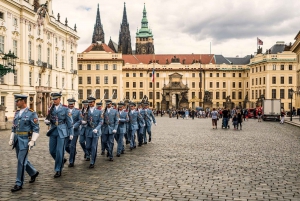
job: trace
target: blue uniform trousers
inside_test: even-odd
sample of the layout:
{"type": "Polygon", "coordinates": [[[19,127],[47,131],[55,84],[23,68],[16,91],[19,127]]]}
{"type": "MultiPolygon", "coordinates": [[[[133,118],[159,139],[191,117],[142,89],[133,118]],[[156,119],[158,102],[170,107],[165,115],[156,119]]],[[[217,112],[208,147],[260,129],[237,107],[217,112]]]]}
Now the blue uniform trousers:
{"type": "Polygon", "coordinates": [[[101,135],[101,151],[104,152],[106,148],[105,145],[105,143],[103,141],[103,137],[101,135]]]}
{"type": "Polygon", "coordinates": [[[106,148],[108,152],[108,156],[111,158],[113,158],[113,154],[114,140],[114,134],[110,134],[106,133],[107,134],[102,134],[103,144],[104,142],[105,148],[106,148]]]}
{"type": "Polygon", "coordinates": [[[135,137],[136,129],[132,130],[129,130],[129,134],[130,146],[132,148],[136,146],[135,137]]]}
{"type": "Polygon", "coordinates": [[[139,127],[139,129],[137,131],[138,141],[139,143],[143,143],[143,141],[144,131],[145,127],[139,127]]]}
{"type": "Polygon", "coordinates": [[[57,128],[51,133],[49,143],[49,150],[51,155],[55,161],[55,168],[54,166],[55,171],[60,171],[61,173],[64,163],[64,156],[65,150],[66,138],[60,138],[57,128]]]}
{"type": "Polygon", "coordinates": [[[87,151],[86,146],[86,138],[85,134],[81,135],[80,134],[79,141],[79,142],[83,150],[85,158],[90,158],[90,153],[87,151]]]}
{"type": "MultiPolygon", "coordinates": [[[[17,170],[16,185],[21,186],[23,185],[24,181],[25,173],[25,169],[29,176],[31,176],[36,175],[37,171],[31,164],[28,160],[28,151],[27,149],[19,150],[18,144],[17,146],[16,144],[15,151],[16,149],[16,154],[18,161],[17,170]]],[[[26,138],[28,138],[27,135],[26,138]]],[[[17,141],[16,143],[18,143],[17,141]]]]}
{"type": "Polygon", "coordinates": [[[86,137],[86,147],[88,154],[89,152],[91,156],[86,156],[91,158],[90,163],[91,164],[95,164],[96,159],[97,155],[97,150],[99,137],[94,136],[92,137],[86,137]]]}
{"type": "Polygon", "coordinates": [[[124,146],[124,142],[123,137],[124,139],[124,133],[118,133],[116,134],[115,135],[115,139],[117,143],[117,154],[121,154],[121,152],[125,150],[124,146]]]}
{"type": "Polygon", "coordinates": [[[145,142],[147,142],[147,138],[146,131],[148,134],[150,139],[151,137],[151,125],[149,126],[145,125],[143,132],[144,143],[145,142]]]}
{"type": "Polygon", "coordinates": [[[78,136],[73,136],[73,138],[74,139],[70,140],[67,138],[66,137],[67,143],[66,150],[70,155],[69,159],[69,163],[74,163],[75,161],[76,150],[76,146],[78,138],[78,136]]]}

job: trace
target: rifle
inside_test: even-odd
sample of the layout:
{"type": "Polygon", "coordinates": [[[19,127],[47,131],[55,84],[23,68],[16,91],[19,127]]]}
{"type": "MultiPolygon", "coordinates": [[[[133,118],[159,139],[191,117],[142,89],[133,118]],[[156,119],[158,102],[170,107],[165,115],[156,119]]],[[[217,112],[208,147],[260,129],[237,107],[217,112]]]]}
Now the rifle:
{"type": "Polygon", "coordinates": [[[111,98],[112,100],[113,98],[113,97],[115,93],[115,92],[114,90],[111,98]]]}

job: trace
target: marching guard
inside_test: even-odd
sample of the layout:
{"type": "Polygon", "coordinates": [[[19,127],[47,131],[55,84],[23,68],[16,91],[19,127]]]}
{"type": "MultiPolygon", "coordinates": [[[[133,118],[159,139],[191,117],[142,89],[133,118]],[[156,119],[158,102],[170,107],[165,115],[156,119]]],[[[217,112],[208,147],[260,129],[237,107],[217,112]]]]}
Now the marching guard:
{"type": "MultiPolygon", "coordinates": [[[[145,126],[144,122],[140,121],[138,121],[138,127],[139,127],[137,131],[138,145],[139,147],[142,146],[143,142],[143,138],[144,134],[145,126]]],[[[138,104],[137,112],[138,111],[144,120],[145,122],[147,118],[149,118],[148,114],[146,112],[143,108],[143,104],[144,103],[140,102],[138,104]]]]}
{"type": "MultiPolygon", "coordinates": [[[[80,135],[79,142],[81,146],[84,153],[84,158],[86,161],[90,161],[90,154],[86,148],[86,139],[85,132],[87,125],[85,124],[86,125],[81,124],[80,131],[80,135]]],[[[88,100],[83,100],[82,103],[83,106],[81,112],[81,117],[82,121],[87,121],[87,117],[89,108],[89,105],[88,100]]]]}
{"type": "Polygon", "coordinates": [[[153,113],[151,109],[149,109],[149,104],[150,103],[146,102],[144,104],[145,111],[147,115],[145,115],[145,121],[146,123],[144,129],[144,144],[147,144],[147,141],[146,130],[149,136],[149,142],[151,142],[151,130],[152,120],[156,127],[157,125],[156,120],[153,113]]]}
{"type": "Polygon", "coordinates": [[[136,148],[135,138],[135,134],[138,129],[138,126],[139,122],[143,125],[145,125],[144,119],[142,117],[139,112],[140,111],[135,110],[135,108],[136,104],[133,102],[131,102],[129,103],[130,107],[130,112],[128,113],[129,119],[129,137],[128,135],[130,142],[130,150],[136,148]]]}
{"type": "Polygon", "coordinates": [[[31,177],[29,183],[33,183],[39,174],[39,173],[28,160],[28,154],[30,150],[35,144],[35,142],[39,136],[39,125],[37,113],[27,107],[27,97],[29,96],[23,95],[15,95],[15,99],[16,105],[20,109],[16,111],[13,121],[12,131],[9,142],[9,145],[15,148],[18,161],[17,170],[17,174],[15,186],[11,190],[11,192],[15,192],[21,190],[24,182],[25,170],[31,177]]]}
{"type": "Polygon", "coordinates": [[[126,132],[126,123],[129,121],[128,112],[124,110],[124,104],[123,102],[119,102],[118,104],[119,122],[117,132],[115,135],[115,139],[117,143],[117,157],[120,157],[120,154],[124,154],[124,149],[125,151],[124,144],[124,135],[126,132]]]}
{"type": "Polygon", "coordinates": [[[118,126],[118,123],[119,119],[117,110],[116,110],[111,107],[112,105],[112,101],[108,99],[107,101],[106,99],[106,107],[102,115],[104,123],[103,122],[102,130],[103,138],[102,138],[104,145],[107,150],[107,157],[109,157],[109,161],[113,161],[113,154],[114,138],[114,134],[116,134],[118,126]]]}
{"type": "Polygon", "coordinates": [[[89,105],[89,109],[87,115],[87,119],[83,120],[82,121],[82,125],[86,125],[85,132],[83,133],[86,137],[86,148],[88,152],[89,154],[90,152],[90,163],[89,168],[94,168],[95,163],[97,155],[97,151],[99,136],[101,136],[101,128],[103,121],[100,110],[96,109],[95,104],[95,100],[97,99],[93,97],[89,97],[88,100],[89,105]]]}
{"type": "Polygon", "coordinates": [[[54,178],[57,178],[61,176],[62,169],[65,162],[64,155],[65,150],[66,138],[73,139],[73,122],[72,117],[69,113],[69,110],[67,106],[61,104],[60,101],[61,93],[52,93],[51,95],[53,102],[53,104],[50,109],[49,114],[49,118],[46,118],[44,121],[46,125],[51,126],[47,133],[47,136],[50,137],[49,144],[49,150],[51,155],[55,161],[55,165],[54,169],[56,173],[55,172],[54,178]]]}
{"type": "Polygon", "coordinates": [[[74,135],[72,140],[67,138],[68,144],[67,142],[66,150],[70,155],[69,159],[69,163],[68,167],[74,167],[75,160],[75,156],[77,152],[76,150],[76,146],[78,138],[79,135],[80,137],[80,133],[81,117],[80,110],[79,110],[75,108],[74,107],[76,101],[74,98],[66,100],[68,101],[69,114],[67,115],[72,116],[73,122],[74,135]]]}

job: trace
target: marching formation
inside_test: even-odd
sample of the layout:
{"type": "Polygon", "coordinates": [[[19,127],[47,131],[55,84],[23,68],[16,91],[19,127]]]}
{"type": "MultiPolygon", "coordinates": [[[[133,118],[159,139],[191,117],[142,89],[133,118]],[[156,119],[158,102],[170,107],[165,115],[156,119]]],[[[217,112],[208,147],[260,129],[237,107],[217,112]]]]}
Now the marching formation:
{"type": "MultiPolygon", "coordinates": [[[[125,151],[124,139],[130,146],[130,150],[136,149],[136,139],[139,147],[151,141],[151,127],[152,123],[157,124],[152,111],[149,107],[149,103],[145,100],[135,103],[129,100],[115,104],[110,100],[106,100],[104,110],[102,101],[95,104],[96,98],[91,96],[86,100],[82,102],[82,109],[80,110],[74,107],[76,100],[73,98],[68,100],[68,106],[61,104],[61,93],[52,93],[51,96],[53,103],[49,110],[48,114],[44,121],[48,128],[46,135],[49,137],[49,151],[54,161],[55,178],[61,177],[63,167],[67,160],[64,156],[65,152],[69,153],[69,163],[68,167],[74,167],[77,150],[76,146],[78,139],[84,154],[84,159],[90,163],[88,168],[94,168],[97,156],[98,145],[99,137],[101,140],[101,155],[104,155],[106,150],[106,155],[110,161],[114,161],[114,155],[113,150],[115,140],[117,144],[117,151],[116,156],[120,157],[125,151]]],[[[9,143],[16,151],[18,162],[16,184],[10,191],[15,192],[21,190],[23,185],[26,171],[31,178],[29,183],[34,183],[39,173],[28,160],[28,153],[35,143],[39,135],[39,123],[37,113],[27,107],[27,95],[15,95],[16,106],[20,109],[16,111],[9,143]]]]}

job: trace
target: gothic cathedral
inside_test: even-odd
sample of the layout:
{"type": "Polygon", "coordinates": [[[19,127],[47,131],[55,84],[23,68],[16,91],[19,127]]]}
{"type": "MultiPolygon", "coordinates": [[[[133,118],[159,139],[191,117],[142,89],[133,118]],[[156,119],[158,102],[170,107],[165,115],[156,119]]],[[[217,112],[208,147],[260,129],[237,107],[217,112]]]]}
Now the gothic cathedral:
{"type": "Polygon", "coordinates": [[[105,35],[103,30],[103,26],[102,26],[100,17],[99,4],[98,5],[96,20],[96,24],[94,26],[94,30],[92,39],[92,43],[96,43],[97,41],[100,42],[105,43],[105,35]]]}

